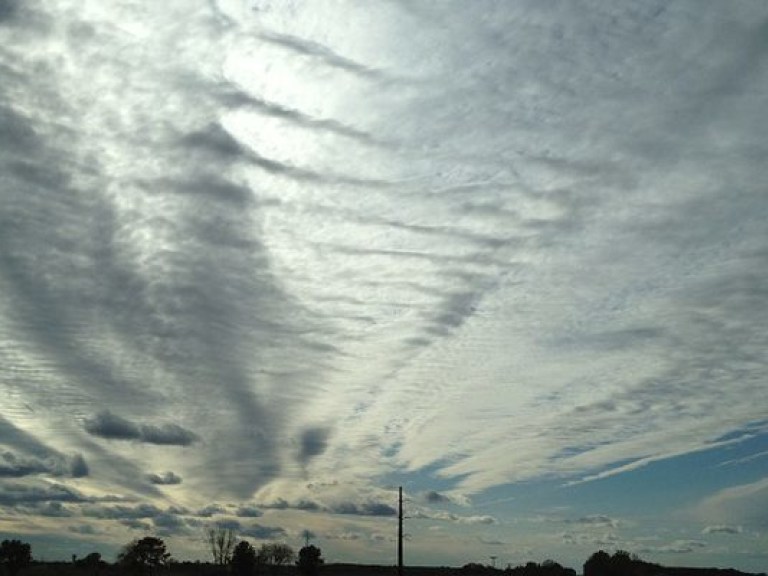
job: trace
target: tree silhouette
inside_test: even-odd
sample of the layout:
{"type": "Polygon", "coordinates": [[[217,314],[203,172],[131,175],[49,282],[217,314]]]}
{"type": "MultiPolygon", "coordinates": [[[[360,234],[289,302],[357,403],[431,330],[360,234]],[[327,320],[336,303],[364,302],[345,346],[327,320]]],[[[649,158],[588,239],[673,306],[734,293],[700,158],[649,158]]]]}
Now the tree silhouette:
{"type": "Polygon", "coordinates": [[[3,540],[0,544],[0,562],[5,568],[9,576],[15,576],[18,572],[29,564],[32,560],[30,544],[21,542],[20,540],[3,540]]]}
{"type": "Polygon", "coordinates": [[[643,561],[635,555],[623,550],[618,550],[614,552],[613,556],[602,550],[592,554],[585,564],[583,572],[584,576],[624,576],[627,574],[643,572],[656,569],[657,565],[643,561]]]}
{"type": "Polygon", "coordinates": [[[585,563],[583,569],[584,576],[603,576],[609,573],[610,567],[610,556],[606,551],[600,550],[591,555],[585,563]]]}
{"type": "Polygon", "coordinates": [[[102,559],[101,554],[97,552],[92,552],[82,559],[75,560],[75,565],[86,570],[90,573],[96,575],[98,574],[106,563],[102,559]]]}
{"type": "Polygon", "coordinates": [[[294,551],[289,545],[281,543],[264,543],[260,548],[257,555],[257,561],[261,564],[267,564],[279,566],[286,564],[292,561],[295,555],[294,551]]]}
{"type": "Polygon", "coordinates": [[[234,548],[230,563],[233,576],[250,576],[254,571],[256,564],[256,551],[250,543],[246,541],[240,541],[234,548]]]}
{"type": "Polygon", "coordinates": [[[162,539],[149,536],[139,540],[135,540],[126,545],[122,552],[118,556],[118,562],[126,567],[143,571],[150,575],[154,575],[157,568],[165,566],[170,562],[171,556],[166,550],[166,546],[162,539]]]}
{"type": "Polygon", "coordinates": [[[234,530],[227,528],[218,527],[209,529],[206,534],[206,539],[209,545],[215,564],[220,565],[229,564],[232,556],[232,552],[235,545],[236,539],[234,530]]]}
{"type": "Polygon", "coordinates": [[[298,556],[297,565],[300,573],[306,576],[315,576],[324,562],[320,548],[313,545],[306,545],[300,549],[298,556]]]}

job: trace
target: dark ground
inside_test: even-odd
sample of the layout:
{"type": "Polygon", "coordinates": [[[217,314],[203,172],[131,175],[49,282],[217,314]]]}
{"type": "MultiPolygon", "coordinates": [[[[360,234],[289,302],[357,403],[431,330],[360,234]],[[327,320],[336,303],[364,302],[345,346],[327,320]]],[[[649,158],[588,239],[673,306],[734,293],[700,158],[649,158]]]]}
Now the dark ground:
{"type": "MultiPolygon", "coordinates": [[[[131,576],[137,573],[127,571],[119,565],[103,564],[97,570],[92,567],[76,566],[69,562],[35,562],[20,572],[18,576],[131,576]]],[[[397,576],[397,568],[393,566],[385,566],[350,564],[329,564],[322,567],[317,576],[397,576]]],[[[402,576],[505,576],[504,570],[481,567],[474,569],[447,567],[406,567],[402,576]]],[[[208,563],[190,562],[179,562],[156,572],[155,576],[224,576],[230,574],[226,570],[208,563]]],[[[729,569],[699,568],[674,568],[658,567],[651,576],[757,576],[729,569]]],[[[300,576],[296,566],[284,566],[282,567],[267,567],[255,572],[253,576],[300,576]]],[[[581,567],[577,567],[576,572],[581,574],[581,567]]]]}

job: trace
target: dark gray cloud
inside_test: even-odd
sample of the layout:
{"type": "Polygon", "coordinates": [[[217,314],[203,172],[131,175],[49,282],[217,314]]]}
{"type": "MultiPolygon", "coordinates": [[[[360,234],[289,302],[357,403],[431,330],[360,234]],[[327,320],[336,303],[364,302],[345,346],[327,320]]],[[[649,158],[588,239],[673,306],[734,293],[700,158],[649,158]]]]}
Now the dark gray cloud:
{"type": "Polygon", "coordinates": [[[188,446],[199,440],[198,435],[176,424],[150,425],[144,424],[138,425],[128,420],[113,414],[107,410],[99,413],[85,421],[84,427],[86,431],[92,435],[107,439],[122,440],[133,440],[160,445],[188,446]]]}
{"type": "Polygon", "coordinates": [[[11,452],[5,452],[0,455],[0,478],[17,478],[25,476],[52,472],[54,467],[51,462],[44,462],[37,459],[21,458],[11,452]]]}
{"type": "Polygon", "coordinates": [[[237,508],[236,513],[237,516],[246,518],[249,517],[253,518],[262,516],[263,514],[261,510],[254,506],[241,506],[237,508]]]}
{"type": "Polygon", "coordinates": [[[239,531],[239,534],[244,537],[248,537],[262,540],[274,539],[286,536],[286,529],[279,527],[274,527],[264,526],[257,524],[247,526],[243,526],[239,531]]]}
{"type": "Polygon", "coordinates": [[[148,532],[153,527],[150,523],[143,521],[135,519],[120,519],[119,523],[133,530],[148,532]]]}
{"type": "Polygon", "coordinates": [[[60,460],[64,457],[57,451],[52,449],[32,434],[21,429],[2,416],[0,414],[0,437],[4,444],[32,457],[42,460],[60,460]]]}
{"type": "Polygon", "coordinates": [[[137,519],[152,518],[166,512],[152,504],[143,503],[132,506],[125,505],[107,506],[98,506],[86,508],[84,512],[85,515],[97,518],[114,519],[137,519]]]}
{"type": "Polygon", "coordinates": [[[11,20],[16,13],[18,9],[18,0],[0,0],[0,25],[6,23],[11,20]]]}
{"type": "Polygon", "coordinates": [[[386,504],[377,502],[365,502],[361,504],[353,502],[342,502],[328,508],[333,513],[347,515],[376,516],[393,516],[398,513],[394,508],[386,504]]]}
{"type": "Polygon", "coordinates": [[[366,77],[376,78],[380,76],[381,72],[336,53],[329,47],[306,39],[285,34],[269,33],[261,33],[261,38],[265,40],[286,48],[304,56],[309,56],[319,60],[322,64],[366,77]]]}
{"type": "Polygon", "coordinates": [[[46,517],[56,518],[71,517],[75,515],[74,511],[59,501],[50,501],[29,506],[17,506],[16,508],[30,514],[38,515],[46,517]]]}
{"type": "Polygon", "coordinates": [[[75,533],[85,535],[93,535],[98,534],[97,530],[92,526],[88,524],[79,524],[77,525],[71,525],[67,527],[68,530],[75,533]]]}
{"type": "Polygon", "coordinates": [[[706,542],[695,540],[676,540],[666,544],[654,547],[646,547],[639,550],[640,553],[660,553],[683,554],[687,554],[695,552],[707,547],[706,542]]]}
{"type": "Polygon", "coordinates": [[[740,534],[743,532],[743,528],[741,526],[725,525],[710,525],[702,529],[702,534],[740,534]]]}
{"type": "Polygon", "coordinates": [[[70,472],[73,478],[80,478],[88,476],[90,474],[90,470],[88,465],[84,457],[80,454],[76,454],[76,455],[72,457],[71,464],[70,472]]]}
{"type": "Polygon", "coordinates": [[[152,520],[154,526],[162,535],[175,535],[184,534],[189,532],[189,528],[184,518],[172,513],[164,512],[153,517],[152,520]]]}
{"type": "Polygon", "coordinates": [[[278,527],[271,527],[253,523],[243,523],[239,520],[231,518],[222,518],[215,521],[214,525],[218,528],[227,530],[231,530],[241,537],[248,537],[258,539],[272,539],[286,535],[285,529],[278,527]]]}
{"type": "Polygon", "coordinates": [[[177,485],[182,483],[182,478],[176,474],[171,471],[169,471],[162,474],[150,474],[146,477],[152,484],[161,485],[177,485]]]}
{"type": "Polygon", "coordinates": [[[142,425],[140,438],[143,442],[161,445],[189,446],[199,440],[198,435],[176,424],[165,424],[160,426],[148,425],[142,425]]]}
{"type": "Polygon", "coordinates": [[[301,434],[300,439],[299,460],[302,465],[306,465],[311,459],[322,454],[326,451],[330,430],[325,427],[314,427],[304,430],[301,434]]]}
{"type": "Polygon", "coordinates": [[[436,491],[429,491],[424,493],[423,497],[426,502],[430,504],[443,503],[449,503],[451,502],[450,498],[436,491]]]}
{"type": "Polygon", "coordinates": [[[214,525],[218,528],[227,530],[231,530],[238,533],[241,531],[242,527],[241,523],[238,520],[229,518],[221,519],[215,521],[214,525]]]}
{"type": "Polygon", "coordinates": [[[212,504],[206,506],[195,513],[196,516],[205,518],[210,517],[214,515],[226,513],[226,509],[218,504],[212,504]]]}
{"type": "Polygon", "coordinates": [[[139,440],[142,435],[139,426],[128,420],[113,414],[109,411],[105,410],[86,420],[84,424],[85,430],[92,435],[107,439],[128,440],[139,440]]]}
{"type": "Polygon", "coordinates": [[[272,509],[281,510],[292,509],[308,511],[319,511],[324,510],[323,506],[317,502],[306,499],[301,499],[294,502],[290,502],[282,498],[269,502],[260,503],[259,506],[265,509],[272,509]]]}
{"type": "Polygon", "coordinates": [[[84,495],[75,489],[61,484],[34,485],[11,483],[0,483],[0,505],[12,506],[20,504],[50,503],[54,502],[69,503],[85,503],[98,500],[84,495]]]}

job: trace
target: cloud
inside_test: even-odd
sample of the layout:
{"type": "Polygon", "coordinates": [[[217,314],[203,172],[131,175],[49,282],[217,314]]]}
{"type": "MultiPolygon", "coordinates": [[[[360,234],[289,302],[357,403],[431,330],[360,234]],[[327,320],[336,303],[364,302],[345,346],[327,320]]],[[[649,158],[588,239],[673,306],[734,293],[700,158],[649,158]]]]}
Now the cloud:
{"type": "Polygon", "coordinates": [[[97,530],[92,526],[88,524],[80,524],[78,525],[72,525],[68,526],[68,530],[75,533],[85,535],[94,535],[98,534],[97,530]]]}
{"type": "Polygon", "coordinates": [[[261,540],[266,540],[273,539],[284,536],[286,533],[285,529],[278,527],[271,527],[255,524],[243,527],[239,530],[239,534],[245,537],[249,537],[261,540]]]}
{"type": "MultiPolygon", "coordinates": [[[[357,515],[334,522],[374,522],[395,505],[374,487],[394,477],[452,494],[476,495],[517,483],[518,503],[539,479],[613,482],[620,475],[652,473],[661,461],[725,446],[723,438],[763,418],[766,353],[768,242],[765,190],[765,14],[758,2],[699,10],[686,0],[671,7],[623,2],[545,7],[535,2],[413,7],[399,1],[352,5],[260,2],[255,12],[234,2],[186,3],[30,3],[0,0],[0,130],[0,172],[4,177],[0,222],[0,386],[2,409],[0,476],[31,486],[26,493],[3,482],[1,499],[88,498],[114,492],[172,515],[151,471],[174,470],[185,482],[173,489],[174,501],[194,509],[214,500],[229,502],[221,517],[262,494],[276,518],[298,518],[295,510],[357,515]],[[77,476],[75,495],[41,485],[45,477],[77,476]],[[308,477],[341,485],[324,491],[307,488],[308,477]],[[165,446],[195,446],[182,454],[165,446]]],[[[761,527],[762,489],[703,501],[697,525],[761,527]]],[[[616,524],[608,515],[568,525],[608,533],[616,524]]],[[[444,521],[482,524],[491,516],[443,516],[444,521]]],[[[444,505],[435,492],[425,504],[444,505]]]]}
{"type": "Polygon", "coordinates": [[[84,428],[89,434],[106,439],[123,440],[134,440],[151,444],[164,445],[188,446],[200,439],[198,435],[176,424],[165,424],[160,426],[152,425],[139,425],[113,414],[107,410],[99,413],[85,421],[84,428]]]}
{"type": "Polygon", "coordinates": [[[300,443],[299,460],[302,465],[306,465],[311,459],[322,454],[326,449],[330,430],[326,428],[308,428],[302,432],[300,439],[300,443]]]}
{"type": "Polygon", "coordinates": [[[62,456],[56,455],[43,459],[21,456],[9,451],[0,454],[0,478],[19,478],[27,476],[46,474],[56,477],[68,475],[74,478],[81,478],[89,475],[89,468],[83,456],[78,454],[68,459],[62,456]]]}
{"type": "Polygon", "coordinates": [[[69,508],[59,501],[51,501],[26,507],[30,513],[46,517],[56,518],[71,517],[75,514],[74,511],[69,508]]]}
{"type": "Polygon", "coordinates": [[[139,440],[141,437],[141,431],[139,426],[125,419],[115,415],[109,411],[105,410],[86,420],[84,424],[85,430],[92,435],[107,439],[128,440],[139,440]]]}
{"type": "Polygon", "coordinates": [[[722,525],[710,525],[702,529],[702,534],[740,534],[744,531],[741,526],[722,525]]]}
{"type": "Polygon", "coordinates": [[[0,457],[0,477],[11,478],[16,478],[25,476],[51,472],[52,468],[51,463],[45,463],[35,459],[24,459],[20,458],[11,452],[4,452],[0,457]]]}
{"type": "Polygon", "coordinates": [[[199,517],[210,517],[214,515],[223,514],[227,512],[225,508],[217,504],[210,504],[198,510],[195,515],[199,517]]]}
{"type": "Polygon", "coordinates": [[[729,487],[719,491],[701,500],[696,506],[694,511],[697,516],[705,520],[712,522],[711,527],[734,528],[745,526],[757,529],[763,529],[768,526],[768,513],[766,513],[768,502],[768,477],[753,482],[729,487]]]}
{"type": "Polygon", "coordinates": [[[241,523],[238,520],[227,518],[223,519],[220,519],[215,522],[215,526],[218,528],[238,532],[240,531],[242,527],[241,523]]]}
{"type": "Polygon", "coordinates": [[[300,499],[294,502],[289,502],[283,498],[279,498],[270,502],[265,502],[258,504],[261,508],[278,510],[293,509],[307,511],[316,511],[327,510],[327,508],[317,502],[306,499],[300,499]]]}
{"type": "Polygon", "coordinates": [[[176,424],[166,424],[161,426],[145,425],[141,426],[141,433],[140,440],[147,443],[162,445],[188,446],[199,440],[198,435],[176,424]]]}
{"type": "Polygon", "coordinates": [[[323,534],[323,538],[330,540],[355,541],[360,540],[364,538],[364,534],[357,532],[348,531],[346,532],[334,533],[332,532],[323,534]]]}
{"type": "Polygon", "coordinates": [[[434,491],[429,491],[423,494],[424,499],[428,504],[445,503],[450,503],[452,499],[438,492],[434,491]]]}
{"type": "Polygon", "coordinates": [[[263,512],[254,506],[239,506],[236,511],[236,516],[246,518],[253,518],[262,516],[263,512]]]}
{"type": "Polygon", "coordinates": [[[97,518],[112,519],[136,519],[153,518],[162,514],[167,513],[162,510],[153,504],[146,503],[143,503],[132,506],[121,505],[111,506],[103,506],[91,507],[84,510],[85,515],[97,518]]]}
{"type": "Polygon", "coordinates": [[[606,515],[596,514],[598,515],[589,515],[568,521],[570,522],[587,526],[601,528],[607,527],[611,528],[615,528],[619,526],[619,521],[606,515]]]}
{"type": "Polygon", "coordinates": [[[270,527],[255,523],[245,524],[236,519],[228,518],[217,519],[214,524],[218,528],[227,530],[231,530],[241,537],[249,537],[262,540],[273,539],[285,535],[286,533],[285,529],[278,527],[270,527]]]}
{"type": "Polygon", "coordinates": [[[497,524],[498,520],[494,517],[489,515],[473,515],[465,516],[445,511],[437,511],[422,509],[415,512],[414,516],[418,518],[424,518],[470,525],[484,525],[497,524]]]}
{"type": "Polygon", "coordinates": [[[2,25],[13,18],[16,13],[18,9],[18,0],[0,0],[0,25],[2,25]]]}
{"type": "Polygon", "coordinates": [[[707,543],[697,540],[676,540],[670,543],[656,547],[643,548],[640,552],[672,553],[675,554],[686,554],[698,551],[707,547],[707,543]]]}
{"type": "Polygon", "coordinates": [[[612,532],[597,534],[591,532],[582,532],[578,533],[566,532],[561,535],[564,544],[582,546],[611,547],[615,547],[619,546],[620,539],[618,535],[612,532]]]}
{"type": "Polygon", "coordinates": [[[185,520],[176,514],[166,512],[162,512],[152,518],[153,525],[163,534],[172,535],[185,534],[189,532],[189,529],[185,520]]]}
{"type": "Polygon", "coordinates": [[[339,502],[329,507],[329,511],[336,514],[368,516],[393,516],[398,513],[394,508],[386,504],[378,502],[365,502],[361,503],[349,502],[339,502]]]}
{"type": "Polygon", "coordinates": [[[73,478],[80,478],[88,476],[90,474],[90,470],[84,457],[80,454],[77,454],[72,457],[71,464],[70,473],[73,478]]]}
{"type": "Polygon", "coordinates": [[[88,497],[74,489],[61,484],[51,484],[42,486],[23,484],[6,483],[0,485],[0,504],[5,505],[10,505],[35,503],[58,502],[82,503],[92,501],[93,498],[88,497]]]}
{"type": "Polygon", "coordinates": [[[120,519],[119,523],[133,530],[145,532],[149,531],[152,527],[150,523],[136,519],[120,519]]]}
{"type": "Polygon", "coordinates": [[[161,485],[177,485],[182,483],[182,478],[176,474],[170,471],[168,471],[161,475],[155,474],[150,474],[146,477],[152,484],[161,485]]]}

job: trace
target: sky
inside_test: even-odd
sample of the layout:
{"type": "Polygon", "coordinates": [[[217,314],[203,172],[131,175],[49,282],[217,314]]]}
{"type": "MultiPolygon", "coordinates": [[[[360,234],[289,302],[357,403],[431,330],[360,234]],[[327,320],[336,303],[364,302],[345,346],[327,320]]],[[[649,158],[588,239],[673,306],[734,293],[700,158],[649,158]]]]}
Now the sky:
{"type": "Polygon", "coordinates": [[[307,529],[328,562],[395,563],[397,486],[405,490],[405,563],[426,565],[513,564],[550,559],[577,568],[597,549],[623,549],[660,564],[768,570],[768,7],[763,1],[353,0],[0,0],[0,537],[30,541],[36,558],[64,559],[98,550],[107,560],[132,539],[158,534],[177,559],[210,559],[202,535],[211,527],[230,528],[256,545],[277,540],[300,548],[307,529]]]}

